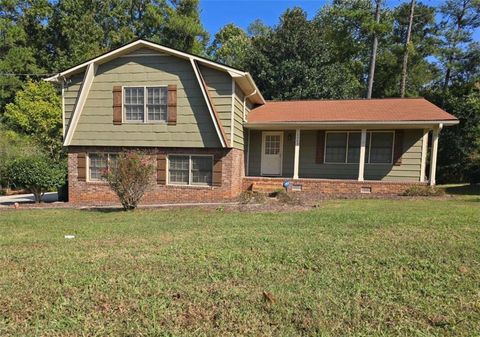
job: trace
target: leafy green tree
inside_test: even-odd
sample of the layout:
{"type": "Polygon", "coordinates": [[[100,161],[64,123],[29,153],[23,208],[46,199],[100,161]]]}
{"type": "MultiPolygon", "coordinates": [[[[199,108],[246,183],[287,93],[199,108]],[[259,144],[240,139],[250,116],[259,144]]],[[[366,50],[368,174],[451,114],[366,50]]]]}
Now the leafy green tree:
{"type": "Polygon", "coordinates": [[[65,167],[55,162],[50,158],[42,154],[36,154],[28,156],[21,157],[12,161],[8,167],[7,174],[11,183],[18,187],[24,187],[34,194],[36,204],[37,203],[41,202],[44,194],[51,189],[57,188],[63,185],[65,180],[65,167]]]}
{"type": "Polygon", "coordinates": [[[0,188],[8,186],[9,182],[7,170],[11,162],[17,158],[35,154],[42,150],[36,147],[32,140],[28,137],[11,130],[5,128],[0,125],[0,188]]]}
{"type": "Polygon", "coordinates": [[[258,36],[252,39],[252,50],[246,61],[246,70],[250,70],[266,99],[336,98],[345,98],[356,97],[361,89],[360,83],[348,66],[336,60],[329,44],[323,40],[320,27],[315,21],[308,20],[305,12],[299,8],[294,8],[286,11],[281,17],[279,25],[275,27],[265,35],[258,36]]]}
{"type": "Polygon", "coordinates": [[[62,125],[61,100],[56,90],[52,84],[43,81],[37,82],[29,81],[22,90],[18,92],[13,102],[8,104],[5,111],[4,120],[5,124],[15,131],[31,136],[42,149],[52,158],[56,160],[60,159],[62,155],[62,125]]]}
{"type": "Polygon", "coordinates": [[[208,49],[208,54],[216,61],[238,68],[242,69],[246,67],[246,60],[250,52],[251,54],[251,41],[244,30],[233,24],[226,24],[216,35],[211,45],[208,49]]]}

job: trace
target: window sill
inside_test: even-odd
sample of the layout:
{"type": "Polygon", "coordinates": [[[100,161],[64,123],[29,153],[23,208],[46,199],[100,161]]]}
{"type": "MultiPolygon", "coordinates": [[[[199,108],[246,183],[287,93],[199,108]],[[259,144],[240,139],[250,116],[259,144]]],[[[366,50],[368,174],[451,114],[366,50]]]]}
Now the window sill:
{"type": "Polygon", "coordinates": [[[178,188],[182,188],[189,189],[187,188],[202,189],[211,189],[215,186],[209,185],[190,185],[172,184],[169,183],[164,186],[178,188]]]}

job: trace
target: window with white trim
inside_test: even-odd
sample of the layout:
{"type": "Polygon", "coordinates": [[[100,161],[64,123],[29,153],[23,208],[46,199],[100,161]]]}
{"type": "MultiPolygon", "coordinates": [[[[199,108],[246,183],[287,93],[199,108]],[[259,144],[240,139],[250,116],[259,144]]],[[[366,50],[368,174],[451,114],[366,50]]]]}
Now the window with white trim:
{"type": "MultiPolygon", "coordinates": [[[[359,163],[360,157],[361,132],[355,131],[344,131],[340,132],[334,131],[327,132],[325,142],[325,163],[359,163]]],[[[378,164],[391,164],[393,156],[394,131],[370,131],[366,133],[365,163],[378,164]]]]}
{"type": "Polygon", "coordinates": [[[175,185],[201,185],[208,186],[212,185],[213,157],[209,155],[168,155],[168,183],[175,185]]]}
{"type": "Polygon", "coordinates": [[[110,166],[114,165],[119,155],[112,153],[88,153],[88,173],[89,181],[99,181],[103,180],[103,176],[110,166]]]}
{"type": "Polygon", "coordinates": [[[124,99],[123,103],[124,111],[124,119],[128,122],[158,122],[167,120],[167,87],[124,87],[124,99]]]}

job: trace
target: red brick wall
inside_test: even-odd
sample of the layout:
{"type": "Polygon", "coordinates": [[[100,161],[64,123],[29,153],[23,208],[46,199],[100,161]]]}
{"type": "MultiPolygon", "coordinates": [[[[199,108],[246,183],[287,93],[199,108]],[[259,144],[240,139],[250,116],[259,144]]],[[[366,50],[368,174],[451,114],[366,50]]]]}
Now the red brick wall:
{"type": "Polygon", "coordinates": [[[171,154],[177,153],[192,154],[211,154],[222,157],[222,185],[217,187],[209,186],[178,186],[160,185],[156,183],[156,169],[152,176],[152,188],[147,192],[142,200],[142,204],[176,203],[193,202],[215,202],[231,200],[238,196],[241,191],[244,166],[243,161],[243,151],[236,149],[192,149],[170,148],[139,148],[139,149],[111,147],[70,147],[68,155],[68,172],[69,202],[79,204],[86,204],[90,205],[119,203],[118,199],[106,183],[98,182],[94,182],[78,181],[77,160],[77,153],[87,152],[119,152],[125,150],[137,150],[142,152],[149,156],[156,166],[156,155],[160,153],[171,154]]]}
{"type": "Polygon", "coordinates": [[[414,182],[375,181],[367,181],[361,182],[353,180],[329,179],[300,179],[296,180],[285,178],[248,177],[243,179],[243,190],[251,189],[252,184],[261,185],[270,188],[282,188],[283,182],[287,180],[294,185],[302,185],[301,191],[306,194],[322,197],[325,196],[337,196],[360,195],[362,188],[371,188],[371,195],[399,195],[408,188],[415,185],[426,185],[426,183],[414,182]]]}

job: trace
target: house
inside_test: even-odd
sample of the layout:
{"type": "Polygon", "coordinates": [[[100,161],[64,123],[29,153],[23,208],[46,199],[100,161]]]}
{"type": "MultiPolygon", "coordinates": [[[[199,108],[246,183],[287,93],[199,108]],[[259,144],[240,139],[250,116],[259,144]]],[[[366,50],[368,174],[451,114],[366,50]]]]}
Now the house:
{"type": "Polygon", "coordinates": [[[76,203],[109,203],[117,199],[101,178],[101,173],[119,152],[127,150],[142,151],[156,164],[155,185],[145,196],[143,203],[202,201],[206,202],[232,199],[248,188],[277,189],[287,180],[292,190],[317,194],[396,194],[413,185],[434,184],[439,133],[442,128],[459,123],[457,119],[424,99],[266,101],[249,73],[193,55],[143,40],[138,40],[46,79],[61,85],[63,108],[64,142],[68,155],[69,201],[76,203]],[[429,147],[429,133],[432,139],[429,147]],[[428,170],[427,155],[430,159],[428,170]]]}

